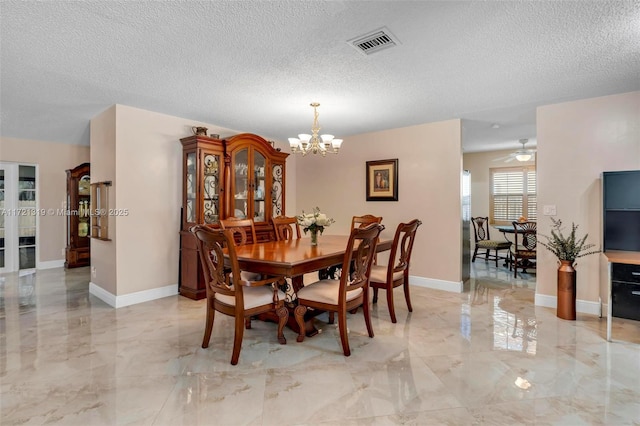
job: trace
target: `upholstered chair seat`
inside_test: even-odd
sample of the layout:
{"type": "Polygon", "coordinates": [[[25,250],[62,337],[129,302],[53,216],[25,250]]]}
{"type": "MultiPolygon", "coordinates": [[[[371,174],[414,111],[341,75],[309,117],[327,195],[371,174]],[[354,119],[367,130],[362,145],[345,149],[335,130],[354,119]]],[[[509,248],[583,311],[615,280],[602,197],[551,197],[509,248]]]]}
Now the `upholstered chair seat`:
{"type": "MultiPolygon", "coordinates": [[[[320,303],[324,303],[336,305],[338,304],[338,300],[340,281],[332,279],[324,279],[313,283],[313,285],[306,286],[298,291],[298,297],[308,300],[320,303]]],[[[346,299],[347,302],[355,299],[362,294],[362,288],[359,288],[353,291],[347,292],[346,299]]]]}
{"type": "MultiPolygon", "coordinates": [[[[244,303],[244,309],[251,309],[263,305],[267,305],[273,302],[274,297],[274,293],[270,287],[261,286],[263,287],[246,287],[243,289],[244,303]]],[[[229,306],[235,306],[236,302],[236,297],[234,296],[217,293],[215,295],[215,299],[229,306]]],[[[285,300],[286,295],[282,291],[278,290],[277,292],[278,296],[278,300],[285,300]]],[[[248,285],[247,281],[244,285],[248,285]]]]}

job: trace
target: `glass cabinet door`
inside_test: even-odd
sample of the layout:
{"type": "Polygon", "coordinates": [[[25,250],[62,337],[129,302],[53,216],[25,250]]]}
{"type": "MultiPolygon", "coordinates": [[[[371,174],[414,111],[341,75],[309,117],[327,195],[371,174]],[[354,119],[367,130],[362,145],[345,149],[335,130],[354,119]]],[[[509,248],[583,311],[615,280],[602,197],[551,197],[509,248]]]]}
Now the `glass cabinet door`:
{"type": "Polygon", "coordinates": [[[203,202],[204,222],[207,224],[214,224],[219,222],[220,208],[219,192],[220,186],[220,155],[208,154],[205,153],[203,163],[204,170],[203,195],[203,202]]]}
{"type": "Polygon", "coordinates": [[[196,217],[195,207],[196,197],[196,156],[195,152],[190,152],[186,154],[186,176],[185,180],[186,190],[186,211],[184,212],[185,218],[184,220],[189,223],[196,223],[196,217]]]}
{"type": "Polygon", "coordinates": [[[239,218],[247,218],[249,213],[248,209],[249,183],[249,154],[248,149],[242,149],[236,153],[233,167],[234,173],[233,177],[234,199],[232,215],[239,218]]]}
{"type": "Polygon", "coordinates": [[[254,206],[253,211],[253,218],[255,222],[264,222],[266,215],[266,205],[265,201],[267,197],[266,192],[265,169],[266,171],[266,157],[257,151],[254,151],[253,162],[253,202],[254,206]]]}
{"type": "Polygon", "coordinates": [[[271,199],[272,207],[271,213],[272,217],[275,217],[284,215],[284,164],[272,164],[272,172],[271,199]]]}
{"type": "MultiPolygon", "coordinates": [[[[89,223],[90,217],[90,175],[83,175],[78,182],[78,204],[77,208],[78,224],[78,237],[85,238],[89,238],[90,227],[89,223]]],[[[86,240],[84,245],[88,244],[88,240],[86,240]]]]}

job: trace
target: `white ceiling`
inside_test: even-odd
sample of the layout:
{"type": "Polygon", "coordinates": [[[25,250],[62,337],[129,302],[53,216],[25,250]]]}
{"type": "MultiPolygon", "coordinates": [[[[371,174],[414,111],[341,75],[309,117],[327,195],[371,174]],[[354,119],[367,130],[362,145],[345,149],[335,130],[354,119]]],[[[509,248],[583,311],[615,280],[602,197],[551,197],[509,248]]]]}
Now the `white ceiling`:
{"type": "Polygon", "coordinates": [[[349,135],[455,118],[464,118],[464,152],[519,148],[518,139],[529,138],[535,147],[535,106],[640,89],[640,1],[525,2],[391,1],[214,1],[44,2],[3,0],[0,4],[0,132],[1,136],[89,144],[89,120],[111,105],[117,103],[255,133],[278,140],[310,131],[313,114],[309,102],[318,101],[322,131],[348,139],[349,135]],[[381,27],[387,27],[402,44],[368,56],[360,54],[346,41],[381,27]]]}

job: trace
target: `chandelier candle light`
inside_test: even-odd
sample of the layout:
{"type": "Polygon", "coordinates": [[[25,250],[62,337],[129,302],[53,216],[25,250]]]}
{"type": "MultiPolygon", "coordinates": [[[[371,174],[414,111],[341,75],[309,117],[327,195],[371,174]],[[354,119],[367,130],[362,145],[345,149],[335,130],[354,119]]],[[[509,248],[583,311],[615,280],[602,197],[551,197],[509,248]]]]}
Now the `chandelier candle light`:
{"type": "Polygon", "coordinates": [[[300,153],[304,156],[308,153],[318,154],[319,152],[324,157],[328,153],[337,154],[343,141],[342,139],[334,139],[334,136],[329,134],[318,135],[320,128],[318,121],[318,115],[317,108],[321,105],[316,102],[310,104],[314,109],[314,119],[312,127],[312,134],[299,134],[297,138],[288,138],[292,152],[293,153],[300,153]]]}
{"type": "Polygon", "coordinates": [[[325,227],[329,226],[336,221],[332,218],[328,218],[325,214],[321,213],[319,207],[315,207],[312,213],[306,213],[303,211],[301,215],[296,216],[299,225],[302,227],[305,234],[309,231],[311,232],[311,246],[318,246],[318,239],[317,241],[318,232],[323,233],[325,227]]]}

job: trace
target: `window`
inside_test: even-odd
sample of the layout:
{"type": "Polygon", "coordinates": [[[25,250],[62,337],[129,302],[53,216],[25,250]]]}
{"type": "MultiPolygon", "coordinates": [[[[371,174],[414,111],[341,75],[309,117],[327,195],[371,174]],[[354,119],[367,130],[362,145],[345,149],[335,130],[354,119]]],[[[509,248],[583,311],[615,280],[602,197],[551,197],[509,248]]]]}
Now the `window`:
{"type": "Polygon", "coordinates": [[[498,168],[490,169],[491,180],[490,207],[491,212],[490,223],[498,225],[510,225],[512,221],[516,221],[523,216],[532,221],[537,220],[537,215],[536,194],[537,190],[536,179],[536,172],[534,166],[528,166],[526,167],[520,167],[498,168]]]}

